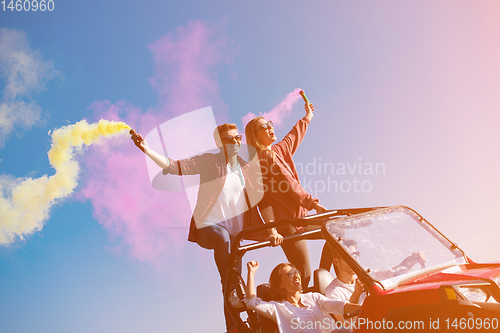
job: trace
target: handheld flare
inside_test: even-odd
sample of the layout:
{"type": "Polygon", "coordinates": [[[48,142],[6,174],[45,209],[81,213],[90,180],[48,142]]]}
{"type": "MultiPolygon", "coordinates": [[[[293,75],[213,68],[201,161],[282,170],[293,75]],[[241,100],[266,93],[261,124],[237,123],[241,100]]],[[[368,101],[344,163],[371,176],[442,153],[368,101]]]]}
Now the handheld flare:
{"type": "Polygon", "coordinates": [[[138,134],[134,129],[130,129],[129,133],[131,136],[131,138],[136,146],[142,151],[145,152],[144,148],[141,146],[141,142],[145,139],[141,136],[143,135],[138,134]]]}
{"type": "Polygon", "coordinates": [[[310,104],[309,100],[308,99],[305,94],[304,90],[301,90],[299,93],[302,97],[306,104],[310,104]]]}

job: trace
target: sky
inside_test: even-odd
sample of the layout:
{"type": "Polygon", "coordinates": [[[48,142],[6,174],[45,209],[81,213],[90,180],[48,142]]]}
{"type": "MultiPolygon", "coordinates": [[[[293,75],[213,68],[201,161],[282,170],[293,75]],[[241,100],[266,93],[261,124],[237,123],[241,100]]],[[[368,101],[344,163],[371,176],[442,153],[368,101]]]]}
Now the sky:
{"type": "MultiPolygon", "coordinates": [[[[500,261],[498,214],[500,179],[496,171],[500,169],[500,93],[500,4],[496,1],[335,1],[331,0],[251,1],[95,1],[53,0],[53,11],[11,11],[0,2],[0,227],[0,320],[3,332],[224,332],[220,284],[212,252],[186,240],[191,210],[186,192],[163,191],[153,188],[146,159],[117,124],[122,121],[143,134],[168,128],[167,121],[210,106],[213,123],[235,122],[241,131],[250,114],[264,114],[275,121],[277,138],[282,138],[305,113],[295,90],[304,89],[316,110],[307,134],[294,157],[303,186],[328,209],[400,205],[412,207],[478,262],[500,261]],[[68,168],[62,171],[49,155],[55,134],[88,131],[84,140],[64,139],[68,168]],[[106,128],[94,126],[101,118],[114,123],[106,128]]],[[[273,266],[285,260],[280,248],[256,251],[244,259],[257,259],[261,264],[257,281],[265,282],[273,266]]],[[[167,152],[194,144],[198,130],[189,125],[163,135],[167,152]]],[[[319,264],[320,241],[309,242],[313,270],[319,264]]]]}

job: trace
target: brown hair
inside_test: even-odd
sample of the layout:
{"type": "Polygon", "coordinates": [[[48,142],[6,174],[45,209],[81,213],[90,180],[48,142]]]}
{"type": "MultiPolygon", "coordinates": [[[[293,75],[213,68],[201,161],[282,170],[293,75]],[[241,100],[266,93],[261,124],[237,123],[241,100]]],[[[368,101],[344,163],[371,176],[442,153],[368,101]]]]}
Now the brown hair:
{"type": "Polygon", "coordinates": [[[221,133],[225,131],[232,130],[237,130],[237,126],[235,124],[231,123],[224,123],[226,124],[219,125],[214,131],[214,139],[216,143],[217,147],[221,148],[222,147],[223,147],[221,140],[221,133]]]}
{"type": "Polygon", "coordinates": [[[271,273],[269,281],[269,285],[272,293],[273,300],[278,301],[280,302],[285,300],[285,292],[281,286],[282,270],[285,267],[290,267],[296,270],[297,269],[293,264],[289,263],[281,263],[275,267],[271,273]]]}

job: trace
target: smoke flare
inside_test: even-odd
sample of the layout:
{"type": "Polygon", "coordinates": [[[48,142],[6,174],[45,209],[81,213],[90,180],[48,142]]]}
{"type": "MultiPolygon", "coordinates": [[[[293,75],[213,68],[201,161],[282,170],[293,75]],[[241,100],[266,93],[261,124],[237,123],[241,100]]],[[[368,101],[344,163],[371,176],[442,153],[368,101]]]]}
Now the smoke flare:
{"type": "Polygon", "coordinates": [[[52,146],[48,154],[50,164],[57,171],[51,176],[44,175],[36,179],[27,178],[14,180],[4,177],[0,178],[0,245],[7,245],[15,241],[18,236],[22,240],[26,235],[30,235],[37,231],[42,229],[44,223],[49,217],[49,210],[56,200],[69,196],[73,192],[77,185],[79,170],[79,164],[74,158],[74,151],[82,148],[84,144],[88,146],[99,141],[100,138],[113,135],[131,128],[123,122],[114,122],[101,119],[98,123],[88,124],[85,120],[54,130],[51,135],[52,139],[52,146]]]}

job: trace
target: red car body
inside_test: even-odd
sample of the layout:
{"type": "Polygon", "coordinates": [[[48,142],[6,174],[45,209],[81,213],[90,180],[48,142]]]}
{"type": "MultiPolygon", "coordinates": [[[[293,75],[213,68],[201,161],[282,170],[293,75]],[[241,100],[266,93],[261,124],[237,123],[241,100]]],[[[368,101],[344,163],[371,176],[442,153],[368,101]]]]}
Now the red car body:
{"type": "MultiPolygon", "coordinates": [[[[495,332],[500,331],[500,263],[476,263],[466,256],[464,252],[418,214],[409,208],[401,206],[382,208],[367,208],[338,210],[294,220],[281,221],[244,231],[237,238],[232,250],[232,256],[234,264],[248,251],[271,245],[267,242],[255,243],[239,247],[239,240],[247,233],[290,223],[298,227],[309,225],[319,226],[317,230],[299,235],[294,238],[317,238],[320,233],[329,245],[340,255],[364,284],[367,294],[360,311],[349,320],[351,332],[387,332],[392,331],[439,332],[456,331],[495,332]],[[355,240],[358,248],[355,257],[350,252],[349,247],[342,245],[346,239],[355,240]]],[[[238,323],[237,332],[278,332],[272,324],[245,307],[243,303],[234,303],[226,293],[225,300],[238,323]],[[241,312],[248,312],[247,321],[241,319],[241,312]]],[[[244,298],[244,281],[236,270],[231,270],[228,283],[234,285],[239,299],[244,298]]],[[[323,291],[321,284],[321,275],[330,274],[324,270],[316,270],[313,291],[323,291]]]]}

